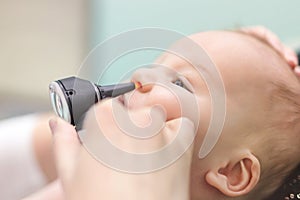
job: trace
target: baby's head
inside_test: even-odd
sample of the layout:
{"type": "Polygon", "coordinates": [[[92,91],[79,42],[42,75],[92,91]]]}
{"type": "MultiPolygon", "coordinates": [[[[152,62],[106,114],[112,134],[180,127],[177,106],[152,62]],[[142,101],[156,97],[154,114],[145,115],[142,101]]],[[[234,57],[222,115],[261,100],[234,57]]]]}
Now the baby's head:
{"type": "MultiPolygon", "coordinates": [[[[164,53],[157,61],[158,67],[137,70],[132,76],[132,80],[141,82],[143,87],[125,95],[120,98],[110,99],[97,104],[95,111],[89,113],[92,118],[95,112],[98,120],[85,120],[91,123],[90,129],[91,139],[87,133],[86,137],[97,151],[98,140],[94,139],[99,134],[93,134],[95,129],[101,128],[102,132],[119,146],[126,148],[127,144],[131,144],[126,151],[130,152],[131,146],[141,148],[147,152],[154,152],[158,146],[147,146],[147,140],[138,140],[125,134],[118,134],[121,130],[118,125],[122,124],[125,128],[132,121],[141,126],[151,123],[164,121],[167,128],[163,136],[173,137],[177,129],[173,122],[180,122],[180,117],[189,117],[194,124],[199,123],[194,144],[194,152],[191,165],[190,184],[191,199],[215,200],[224,199],[239,199],[256,200],[263,199],[272,193],[289,173],[300,161],[300,84],[298,79],[283,59],[271,48],[266,44],[250,36],[238,32],[222,31],[215,31],[196,34],[189,37],[205,50],[217,67],[223,80],[226,96],[226,113],[224,125],[221,135],[213,149],[205,157],[200,159],[198,154],[209,126],[213,107],[210,95],[211,93],[200,73],[187,61],[170,53],[164,53]],[[162,107],[164,112],[156,112],[154,106],[162,107]],[[156,114],[158,118],[149,118],[149,112],[156,114]],[[122,143],[126,137],[134,141],[122,143]],[[198,116],[197,107],[200,112],[201,116],[198,116]]],[[[90,169],[94,161],[85,151],[86,162],[77,162],[90,169]]],[[[85,170],[81,174],[83,178],[95,176],[95,170],[85,170]]],[[[149,139],[157,140],[160,148],[161,134],[157,134],[149,139]]],[[[142,129],[129,129],[137,131],[137,135],[147,131],[143,126],[142,129]]],[[[86,183],[81,181],[77,183],[86,183]]]]}
{"type": "Polygon", "coordinates": [[[193,86],[201,113],[200,124],[195,142],[195,148],[191,173],[191,199],[229,199],[233,197],[237,199],[263,199],[272,193],[289,173],[300,161],[300,85],[297,78],[287,64],[271,47],[255,38],[242,33],[226,31],[198,33],[189,37],[203,47],[216,65],[223,79],[226,95],[226,118],[222,133],[217,143],[211,152],[203,159],[199,159],[198,154],[210,120],[212,108],[208,89],[203,79],[186,61],[172,54],[166,53],[157,61],[162,65],[169,66],[186,77],[193,86]]]}

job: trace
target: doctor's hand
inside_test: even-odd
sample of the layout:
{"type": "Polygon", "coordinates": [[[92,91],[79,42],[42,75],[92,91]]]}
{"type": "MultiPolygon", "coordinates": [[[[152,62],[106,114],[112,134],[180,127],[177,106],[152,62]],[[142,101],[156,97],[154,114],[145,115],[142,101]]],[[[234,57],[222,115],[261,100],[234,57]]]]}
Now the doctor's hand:
{"type": "MultiPolygon", "coordinates": [[[[128,173],[113,169],[103,162],[96,160],[94,155],[88,152],[79,141],[78,136],[73,126],[58,118],[49,122],[53,134],[54,142],[54,150],[56,165],[64,196],[65,199],[77,200],[78,199],[87,199],[91,200],[96,199],[158,199],[181,199],[179,200],[189,199],[189,179],[190,167],[193,149],[193,144],[186,146],[186,141],[192,141],[194,137],[194,127],[192,122],[185,118],[179,118],[166,122],[157,135],[147,141],[132,141],[131,137],[125,136],[121,129],[114,125],[112,110],[109,105],[110,101],[105,102],[97,105],[88,112],[84,128],[87,134],[94,132],[98,133],[99,127],[102,127],[103,135],[108,138],[113,143],[118,145],[126,151],[138,152],[142,150],[143,152],[161,148],[175,141],[174,139],[179,130],[184,131],[183,142],[177,140],[174,146],[178,149],[185,149],[182,155],[174,160],[174,162],[148,173],[142,173],[136,174],[129,172],[128,173]]],[[[131,115],[132,119],[140,119],[144,111],[142,110],[137,113],[131,115]]],[[[166,154],[161,154],[160,160],[166,159],[166,154]]],[[[138,164],[139,160],[129,161],[138,164]]],[[[149,167],[156,164],[148,162],[149,167]]]]}

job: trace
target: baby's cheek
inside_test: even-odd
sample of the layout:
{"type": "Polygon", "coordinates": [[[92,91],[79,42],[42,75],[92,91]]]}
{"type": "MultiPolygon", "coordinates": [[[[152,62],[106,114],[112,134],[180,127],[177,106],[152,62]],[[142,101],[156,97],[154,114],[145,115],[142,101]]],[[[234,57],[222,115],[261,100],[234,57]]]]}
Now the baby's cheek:
{"type": "Polygon", "coordinates": [[[152,118],[151,115],[151,109],[138,109],[134,110],[129,110],[128,113],[129,119],[133,124],[134,125],[140,128],[144,128],[149,126],[150,125],[151,125],[152,118]]]}
{"type": "Polygon", "coordinates": [[[175,94],[169,91],[163,91],[165,92],[159,91],[154,94],[153,93],[152,101],[151,105],[159,106],[165,111],[165,115],[167,120],[171,120],[176,118],[181,117],[182,113],[181,108],[182,110],[182,106],[178,96],[175,94]]]}
{"type": "Polygon", "coordinates": [[[165,113],[166,119],[169,120],[177,118],[181,116],[181,109],[182,105],[180,103],[179,97],[173,92],[170,91],[160,86],[154,86],[150,92],[144,93],[137,92],[133,93],[129,96],[128,106],[130,110],[134,110],[147,108],[151,110],[151,108],[156,107],[160,107],[165,113]]]}
{"type": "Polygon", "coordinates": [[[208,128],[211,122],[211,113],[212,109],[210,100],[206,98],[203,98],[198,101],[199,108],[199,112],[196,113],[199,114],[198,124],[195,124],[195,127],[197,127],[197,133],[195,138],[194,149],[196,156],[197,154],[197,159],[199,159],[198,156],[199,151],[202,145],[203,145],[203,141],[205,137],[208,133],[208,128]]]}

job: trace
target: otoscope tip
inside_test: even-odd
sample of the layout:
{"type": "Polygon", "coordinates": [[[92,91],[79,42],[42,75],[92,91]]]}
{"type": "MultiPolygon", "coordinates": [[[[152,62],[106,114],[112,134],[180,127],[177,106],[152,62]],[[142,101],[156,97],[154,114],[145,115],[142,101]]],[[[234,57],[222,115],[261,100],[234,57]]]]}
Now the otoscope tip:
{"type": "Polygon", "coordinates": [[[135,86],[135,90],[136,89],[142,88],[142,84],[139,82],[134,82],[135,86]]]}

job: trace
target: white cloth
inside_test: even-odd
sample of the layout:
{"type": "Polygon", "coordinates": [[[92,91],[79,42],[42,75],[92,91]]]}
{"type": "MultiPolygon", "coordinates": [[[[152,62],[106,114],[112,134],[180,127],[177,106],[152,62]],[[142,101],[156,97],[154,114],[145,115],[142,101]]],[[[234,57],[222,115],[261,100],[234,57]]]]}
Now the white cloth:
{"type": "Polygon", "coordinates": [[[46,179],[42,173],[35,158],[35,156],[32,143],[33,129],[36,123],[37,123],[38,115],[33,114],[0,121],[0,200],[14,200],[19,199],[37,190],[46,184],[46,179]]]}

